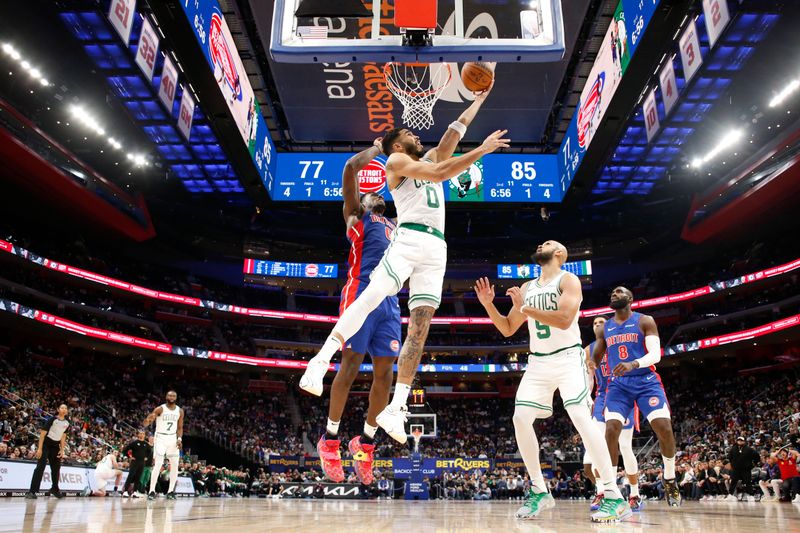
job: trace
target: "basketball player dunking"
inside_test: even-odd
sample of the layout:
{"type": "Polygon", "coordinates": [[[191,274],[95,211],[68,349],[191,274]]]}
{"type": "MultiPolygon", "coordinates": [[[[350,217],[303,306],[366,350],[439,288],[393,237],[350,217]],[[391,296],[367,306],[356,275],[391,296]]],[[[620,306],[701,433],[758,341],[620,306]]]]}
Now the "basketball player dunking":
{"type": "Polygon", "coordinates": [[[146,428],[155,421],[156,425],[153,452],[153,474],[150,479],[148,499],[153,501],[156,497],[155,489],[165,456],[169,460],[170,474],[167,499],[176,499],[175,488],[178,477],[180,450],[182,442],[184,415],[182,409],[176,404],[177,394],[174,390],[170,390],[166,395],[166,403],[155,408],[146,418],[143,423],[146,428]]]}
{"type": "MultiPolygon", "coordinates": [[[[362,434],[350,440],[348,448],[355,462],[355,472],[360,482],[369,486],[373,480],[374,439],[378,428],[376,417],[388,404],[393,376],[393,365],[400,350],[401,322],[399,303],[396,295],[384,299],[378,307],[370,313],[360,330],[350,338],[342,352],[341,366],[332,383],[326,434],[320,437],[317,447],[323,471],[333,482],[343,482],[345,478],[342,466],[338,434],[340,422],[349,393],[366,353],[370,355],[373,366],[373,380],[370,392],[367,415],[362,434]]],[[[384,198],[378,193],[369,193],[359,198],[359,171],[381,153],[381,138],[375,140],[374,146],[357,154],[347,161],[343,173],[343,211],[350,248],[348,278],[341,295],[340,313],[344,312],[368,286],[371,275],[390,243],[395,223],[383,216],[386,206],[384,198]]],[[[301,379],[300,388],[322,383],[301,379]]],[[[317,395],[321,390],[308,390],[317,395]]]]}
{"type": "Polygon", "coordinates": [[[655,370],[655,365],[661,360],[661,348],[656,323],[652,317],[632,311],[633,293],[625,287],[617,287],[611,292],[610,307],[615,310],[614,317],[606,322],[603,332],[597,338],[593,353],[594,361],[599,364],[606,352],[608,365],[612,372],[606,396],[605,418],[606,422],[606,437],[612,461],[616,465],[619,453],[618,442],[625,418],[636,404],[657,435],[664,465],[663,477],[668,504],[673,507],[681,504],[681,496],[675,477],[675,440],[672,429],[670,409],[660,377],[655,370]]]}
{"type": "Polygon", "coordinates": [[[396,129],[387,133],[382,140],[383,152],[389,156],[386,165],[387,181],[397,209],[399,225],[382,259],[373,272],[369,285],[343,313],[318,354],[310,361],[303,379],[310,381],[308,389],[322,391],[322,380],[334,355],[362,326],[367,316],[388,296],[395,295],[408,279],[410,320],[406,338],[399,356],[397,383],[392,401],[376,418],[378,425],[398,442],[406,443],[407,400],[420,360],[432,317],[440,302],[446,263],[447,248],[444,237],[444,223],[445,219],[443,182],[465,171],[482,156],[508,145],[509,140],[503,138],[507,130],[499,130],[487,137],[481,146],[459,157],[453,157],[453,152],[488,95],[489,90],[476,96],[475,102],[454,122],[450,124],[437,147],[425,152],[417,135],[407,129],[396,129]]]}
{"type": "Polygon", "coordinates": [[[601,430],[590,419],[589,379],[582,348],[578,318],[582,295],[581,284],[577,276],[561,269],[567,258],[567,249],[557,241],[547,241],[537,247],[534,259],[541,267],[540,278],[509,289],[506,294],[512,298],[512,308],[507,316],[501,315],[493,303],[495,293],[487,278],[478,280],[474,288],[478,298],[496,327],[506,337],[513,335],[524,322],[528,322],[531,352],[527,369],[521,381],[516,395],[513,419],[517,444],[531,479],[531,487],[525,503],[516,513],[516,517],[522,519],[536,518],[543,510],[556,506],[554,499],[548,491],[541,469],[539,444],[533,426],[536,418],[548,418],[553,412],[552,405],[554,390],[559,390],[565,409],[591,455],[600,473],[605,496],[603,504],[590,518],[595,522],[616,522],[629,517],[632,513],[616,484],[616,477],[601,430]]]}
{"type": "MultiPolygon", "coordinates": [[[[634,427],[638,427],[638,408],[634,407],[626,419],[619,440],[619,446],[631,490],[629,500],[631,511],[638,512],[642,505],[638,484],[638,463],[632,445],[634,427]]],[[[604,413],[607,387],[611,372],[605,354],[598,368],[591,358],[595,342],[594,341],[585,348],[587,367],[594,370],[592,378],[595,384],[595,393],[592,411],[592,420],[605,435],[605,420],[604,413]]],[[[590,507],[592,511],[600,509],[604,495],[604,490],[601,483],[597,483],[599,472],[587,450],[584,456],[585,475],[595,483],[597,491],[596,496],[590,507]]],[[[602,334],[607,318],[598,315],[593,321],[593,331],[596,338],[602,334]]]]}

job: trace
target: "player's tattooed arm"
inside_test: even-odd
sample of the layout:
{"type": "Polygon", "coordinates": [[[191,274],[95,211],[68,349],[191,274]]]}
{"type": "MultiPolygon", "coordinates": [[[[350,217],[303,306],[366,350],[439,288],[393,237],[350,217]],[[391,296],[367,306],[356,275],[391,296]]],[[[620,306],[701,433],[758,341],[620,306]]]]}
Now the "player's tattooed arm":
{"type": "Polygon", "coordinates": [[[143,423],[143,427],[147,427],[153,423],[157,417],[157,416],[161,415],[162,411],[162,409],[160,405],[159,407],[155,408],[145,419],[143,423]]]}
{"type": "MultiPolygon", "coordinates": [[[[458,144],[461,139],[461,135],[453,127],[448,127],[441,139],[437,147],[429,151],[426,156],[434,162],[444,161],[452,156],[458,144]]],[[[460,115],[457,121],[467,127],[471,124],[487,97],[491,91],[494,84],[493,79],[491,86],[486,90],[476,94],[475,99],[471,105],[460,115]]]]}
{"type": "MultiPolygon", "coordinates": [[[[485,277],[477,280],[473,288],[480,302],[486,310],[488,315],[498,330],[506,337],[512,336],[526,320],[525,316],[521,314],[514,305],[507,316],[502,315],[497,309],[493,302],[495,295],[495,287],[489,282],[488,278],[485,277]]],[[[527,289],[527,281],[519,290],[524,294],[527,289]]]]}
{"type": "Polygon", "coordinates": [[[411,311],[407,336],[403,344],[398,361],[398,379],[403,378],[413,378],[415,376],[423,351],[425,342],[427,338],[431,320],[435,311],[433,307],[427,306],[420,306],[411,311]]]}
{"type": "Polygon", "coordinates": [[[378,138],[373,141],[373,146],[367,149],[362,151],[348,159],[343,170],[342,183],[343,188],[342,193],[344,201],[343,210],[344,219],[348,229],[354,225],[363,214],[364,210],[360,200],[358,181],[358,173],[376,157],[381,154],[381,142],[382,138],[378,138]]]}

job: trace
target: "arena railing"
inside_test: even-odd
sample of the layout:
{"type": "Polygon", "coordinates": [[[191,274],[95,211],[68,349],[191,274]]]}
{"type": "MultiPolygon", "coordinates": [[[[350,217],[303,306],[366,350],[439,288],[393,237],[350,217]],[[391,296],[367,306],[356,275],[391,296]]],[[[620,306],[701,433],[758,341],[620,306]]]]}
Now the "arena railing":
{"type": "MultiPolygon", "coordinates": [[[[308,361],[266,358],[180,346],[105,330],[76,322],[48,313],[24,306],[10,300],[0,298],[0,312],[4,311],[43,324],[92,338],[168,354],[254,366],[303,370],[307,367],[308,361]]],[[[675,355],[745,341],[787,329],[800,326],[800,313],[782,319],[745,330],[711,337],[677,345],[664,347],[664,356],[675,355]]],[[[504,364],[424,364],[419,367],[420,373],[489,373],[522,372],[528,367],[524,363],[506,363],[504,364]]],[[[372,371],[372,365],[362,364],[359,371],[366,372],[372,371]]],[[[330,370],[338,370],[340,364],[330,364],[330,370]]]]}
{"type": "MultiPolygon", "coordinates": [[[[260,318],[278,319],[326,323],[336,323],[338,316],[252,308],[218,302],[151,289],[55,261],[33,253],[8,241],[0,239],[0,251],[13,255],[45,268],[91,282],[157,300],[202,308],[215,311],[260,318]]],[[[720,291],[782,275],[800,268],[800,257],[790,262],[726,280],[713,281],[704,286],[687,291],[658,297],[635,301],[631,306],[635,309],[641,309],[655,307],[688,301],[720,291]]],[[[491,319],[487,317],[434,317],[431,324],[452,325],[492,325],[491,319]]],[[[580,317],[591,317],[612,312],[610,306],[581,310],[580,317]]],[[[403,323],[408,323],[408,317],[402,317],[403,323]]]]}

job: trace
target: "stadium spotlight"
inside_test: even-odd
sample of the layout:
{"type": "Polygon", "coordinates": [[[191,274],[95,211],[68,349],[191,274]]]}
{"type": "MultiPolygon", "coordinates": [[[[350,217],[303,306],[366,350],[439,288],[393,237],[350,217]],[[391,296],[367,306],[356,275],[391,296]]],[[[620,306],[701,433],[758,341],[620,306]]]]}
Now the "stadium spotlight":
{"type": "Polygon", "coordinates": [[[769,107],[775,107],[783,102],[785,99],[799,88],[800,88],[800,80],[796,79],[793,79],[775,95],[769,103],[769,107]]]}
{"type": "Polygon", "coordinates": [[[693,159],[691,165],[695,168],[699,168],[722,152],[736,143],[743,136],[743,131],[739,129],[735,129],[730,131],[706,154],[702,157],[697,157],[693,159]]]}

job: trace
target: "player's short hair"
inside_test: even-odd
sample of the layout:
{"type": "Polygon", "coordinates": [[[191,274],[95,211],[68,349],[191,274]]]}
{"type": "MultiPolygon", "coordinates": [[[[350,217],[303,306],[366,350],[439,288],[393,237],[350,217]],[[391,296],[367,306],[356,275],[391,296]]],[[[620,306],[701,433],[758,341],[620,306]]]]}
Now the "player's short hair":
{"type": "Polygon", "coordinates": [[[383,137],[381,142],[382,146],[382,152],[388,156],[393,152],[392,147],[395,142],[406,128],[395,128],[386,133],[383,137]]]}

